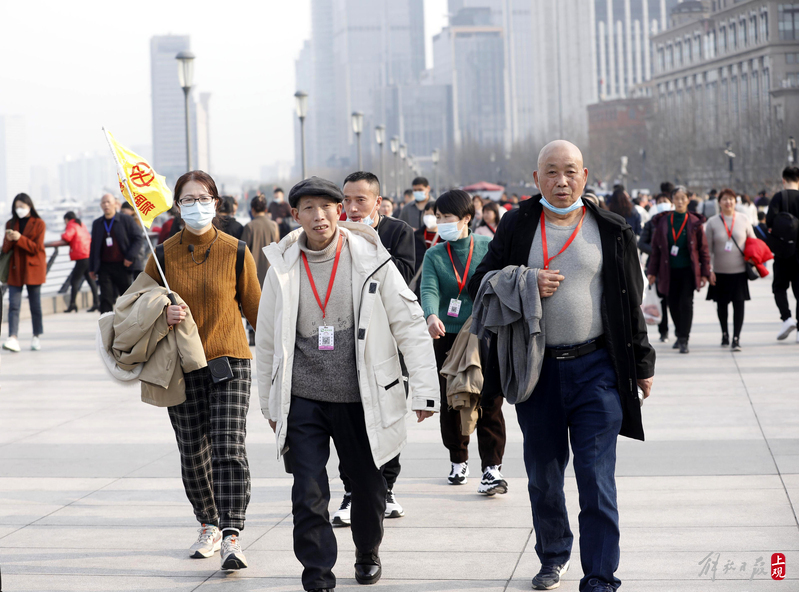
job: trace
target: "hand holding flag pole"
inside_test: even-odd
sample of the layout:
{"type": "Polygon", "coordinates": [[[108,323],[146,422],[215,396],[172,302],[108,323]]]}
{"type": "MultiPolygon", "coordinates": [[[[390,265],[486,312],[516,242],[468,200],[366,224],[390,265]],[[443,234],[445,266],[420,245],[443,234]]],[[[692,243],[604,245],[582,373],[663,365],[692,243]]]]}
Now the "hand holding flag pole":
{"type": "Polygon", "coordinates": [[[157,268],[172,304],[177,306],[177,301],[169,286],[163,270],[156,255],[155,250],[147,234],[147,230],[155,218],[172,207],[173,203],[172,193],[166,185],[164,177],[156,174],[144,159],[118,144],[108,131],[101,127],[117,166],[117,172],[120,183],[120,188],[124,197],[133,207],[140,222],[145,241],[149,246],[157,268]],[[138,191],[132,190],[134,185],[138,191]],[[136,181],[131,183],[131,177],[136,181]]]}

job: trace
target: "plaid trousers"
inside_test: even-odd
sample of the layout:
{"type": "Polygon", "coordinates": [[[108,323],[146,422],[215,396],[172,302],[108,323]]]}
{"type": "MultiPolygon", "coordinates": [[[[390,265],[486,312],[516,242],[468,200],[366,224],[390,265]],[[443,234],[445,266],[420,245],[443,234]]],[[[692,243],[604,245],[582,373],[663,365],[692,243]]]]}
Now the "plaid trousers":
{"type": "Polygon", "coordinates": [[[251,387],[251,371],[250,360],[229,358],[234,378],[224,383],[214,384],[209,369],[205,368],[184,375],[186,386],[186,402],[168,408],[168,413],[175,432],[181,459],[181,471],[185,490],[198,522],[225,528],[243,529],[246,511],[251,495],[251,480],[245,445],[246,423],[251,387]]]}

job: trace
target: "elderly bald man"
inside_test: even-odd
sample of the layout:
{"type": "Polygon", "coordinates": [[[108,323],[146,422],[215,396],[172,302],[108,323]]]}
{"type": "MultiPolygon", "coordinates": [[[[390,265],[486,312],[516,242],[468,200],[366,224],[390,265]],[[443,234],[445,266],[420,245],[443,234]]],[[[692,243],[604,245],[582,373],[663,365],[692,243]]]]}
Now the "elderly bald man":
{"type": "MultiPolygon", "coordinates": [[[[655,356],[640,308],[643,289],[643,278],[633,231],[622,217],[597,207],[592,201],[581,199],[588,177],[580,150],[568,141],[554,141],[543,148],[533,177],[541,193],[503,216],[488,252],[468,285],[474,299],[486,273],[512,265],[536,269],[546,331],[546,349],[540,378],[530,398],[515,407],[524,438],[524,453],[536,539],[535,549],[543,567],[533,580],[533,589],[544,590],[558,588],[562,574],[568,569],[573,539],[565,506],[564,479],[571,444],[580,502],[580,555],[584,576],[580,582],[580,591],[605,592],[616,590],[621,582],[615,575],[619,562],[619,529],[615,479],[616,445],[618,435],[644,440],[638,389],[648,398],[653,382],[655,356]]],[[[484,393],[501,392],[497,373],[489,370],[496,360],[489,360],[484,393]]]]}

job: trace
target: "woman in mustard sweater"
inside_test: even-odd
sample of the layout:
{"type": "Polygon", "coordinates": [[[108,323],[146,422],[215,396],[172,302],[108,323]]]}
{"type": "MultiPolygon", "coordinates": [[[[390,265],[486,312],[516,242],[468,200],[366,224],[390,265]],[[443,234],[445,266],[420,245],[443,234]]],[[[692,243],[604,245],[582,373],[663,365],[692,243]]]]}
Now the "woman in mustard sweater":
{"type": "MultiPolygon", "coordinates": [[[[246,422],[251,386],[251,354],[239,310],[239,303],[250,325],[256,326],[260,292],[255,262],[247,247],[240,249],[238,240],[216,229],[212,224],[220,198],[214,180],[203,171],[192,171],[180,177],[175,185],[175,197],[186,227],[163,243],[164,272],[169,286],[186,301],[186,306],[169,306],[167,312],[168,325],[176,325],[186,318],[185,307],[191,311],[209,364],[207,368],[185,374],[186,401],[167,410],[177,437],[184,487],[200,526],[200,535],[189,551],[192,558],[210,558],[221,548],[222,570],[247,568],[247,563],[237,537],[244,526],[246,509],[250,499],[251,481],[245,446],[246,422]]],[[[158,282],[162,282],[152,255],[144,271],[158,282]]]]}
{"type": "MultiPolygon", "coordinates": [[[[473,203],[467,192],[452,190],[440,196],[435,203],[438,233],[443,242],[430,248],[424,256],[421,286],[421,300],[430,335],[433,339],[437,365],[440,371],[460,329],[472,313],[472,301],[465,286],[486,254],[491,238],[471,233],[469,225],[475,214],[473,203]]],[[[501,396],[481,400],[482,411],[477,422],[476,430],[482,465],[482,478],[477,492],[489,495],[507,492],[507,484],[500,473],[506,438],[501,396]]],[[[468,462],[469,437],[461,434],[460,412],[447,408],[446,380],[439,375],[441,399],[441,430],[443,443],[450,453],[451,469],[448,480],[451,485],[466,484],[469,473],[468,462]]]]}

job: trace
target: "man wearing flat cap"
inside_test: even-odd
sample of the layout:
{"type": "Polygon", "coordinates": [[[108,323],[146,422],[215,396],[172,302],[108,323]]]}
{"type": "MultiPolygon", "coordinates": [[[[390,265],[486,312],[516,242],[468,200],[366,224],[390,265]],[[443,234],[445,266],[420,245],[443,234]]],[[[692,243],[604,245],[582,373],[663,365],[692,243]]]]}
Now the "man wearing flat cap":
{"type": "Polygon", "coordinates": [[[352,534],[356,549],[355,578],[360,584],[373,584],[382,577],[379,549],[382,539],[387,486],[380,467],[398,455],[406,441],[407,404],[398,351],[402,351],[410,375],[411,406],[420,422],[439,410],[438,382],[432,342],[427,332],[422,310],[373,228],[364,224],[339,222],[344,196],[340,189],[329,181],[312,176],[293,187],[289,195],[292,217],[302,227],[263,249],[270,265],[263,288],[256,334],[257,372],[261,410],[275,432],[278,457],[284,456],[293,475],[294,552],[303,567],[302,583],[305,590],[333,590],[337,582],[332,570],[337,558],[336,540],[328,515],[330,492],[326,466],[331,438],[335,444],[342,468],[352,482],[352,534]]]}

